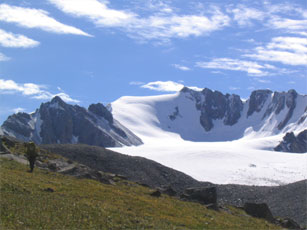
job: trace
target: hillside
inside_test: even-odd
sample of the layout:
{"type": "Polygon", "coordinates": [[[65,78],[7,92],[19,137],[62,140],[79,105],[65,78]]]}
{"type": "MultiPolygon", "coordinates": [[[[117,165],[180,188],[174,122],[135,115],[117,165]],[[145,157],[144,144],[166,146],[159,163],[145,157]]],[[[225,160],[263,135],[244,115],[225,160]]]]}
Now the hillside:
{"type": "Polygon", "coordinates": [[[197,203],[185,202],[163,195],[159,198],[150,196],[152,190],[124,180],[118,179],[115,185],[105,185],[93,180],[83,179],[77,179],[72,177],[37,169],[33,174],[27,172],[27,167],[16,162],[0,158],[1,165],[0,169],[1,175],[0,183],[1,195],[1,229],[117,229],[132,229],[141,228],[164,229],[180,229],[184,228],[193,229],[276,229],[280,228],[262,220],[248,216],[241,210],[230,207],[218,212],[211,210],[197,203]]]}
{"type": "Polygon", "coordinates": [[[207,182],[200,182],[183,173],[164,166],[156,162],[140,157],[134,157],[125,155],[99,147],[95,147],[86,145],[65,145],[45,145],[41,146],[44,150],[61,155],[61,156],[85,165],[93,169],[116,174],[120,174],[129,179],[138,183],[145,184],[153,188],[160,187],[166,187],[171,186],[178,194],[182,193],[185,189],[192,187],[200,187],[217,186],[217,199],[219,203],[227,205],[243,206],[245,202],[262,202],[267,203],[274,216],[288,217],[307,227],[306,219],[307,217],[306,199],[307,187],[307,180],[281,186],[250,186],[230,184],[222,185],[214,184],[207,182]]]}

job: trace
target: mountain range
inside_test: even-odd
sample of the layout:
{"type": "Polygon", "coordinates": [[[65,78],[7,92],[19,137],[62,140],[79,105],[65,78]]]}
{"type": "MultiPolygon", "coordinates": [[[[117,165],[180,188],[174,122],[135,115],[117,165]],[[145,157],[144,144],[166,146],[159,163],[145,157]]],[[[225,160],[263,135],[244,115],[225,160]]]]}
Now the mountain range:
{"type": "MultiPolygon", "coordinates": [[[[101,103],[93,104],[86,109],[77,105],[66,104],[60,97],[53,98],[50,102],[44,103],[32,114],[22,113],[13,114],[1,125],[2,133],[27,141],[33,141],[38,144],[67,143],[81,143],[106,147],[112,147],[136,145],[142,144],[142,140],[125,127],[128,120],[128,127],[134,127],[138,123],[142,123],[146,126],[151,126],[150,131],[154,128],[173,133],[179,134],[182,139],[193,141],[226,141],[239,139],[248,136],[267,136],[294,131],[304,130],[307,126],[307,96],[298,94],[294,89],[287,92],[273,92],[269,90],[257,90],[252,92],[250,98],[246,100],[241,99],[238,95],[223,94],[206,88],[201,91],[196,91],[185,86],[178,94],[147,97],[123,97],[111,104],[110,111],[101,103]],[[114,119],[113,114],[118,118],[114,119]]],[[[149,130],[140,125],[141,132],[135,131],[141,136],[149,130]]],[[[144,135],[153,137],[152,132],[144,135]]]]}
{"type": "Polygon", "coordinates": [[[129,128],[134,127],[132,130],[144,140],[148,137],[152,138],[155,135],[147,131],[152,130],[156,131],[157,137],[166,133],[164,132],[178,134],[184,140],[204,142],[211,141],[230,141],[239,139],[245,137],[260,137],[281,134],[292,131],[303,131],[307,126],[307,96],[298,94],[294,89],[287,92],[273,92],[269,90],[259,90],[253,91],[247,100],[243,100],[237,95],[223,94],[218,91],[214,91],[206,88],[201,91],[196,91],[185,87],[178,94],[147,97],[123,97],[111,104],[113,115],[120,121],[129,128]],[[137,123],[139,126],[140,130],[135,129],[137,123]],[[145,126],[149,127],[144,129],[145,126]]]}
{"type": "Polygon", "coordinates": [[[213,183],[223,184],[232,183],[250,185],[280,185],[306,179],[306,154],[297,154],[306,152],[307,137],[304,131],[307,127],[307,96],[298,94],[294,89],[287,92],[273,92],[269,90],[259,90],[253,91],[248,99],[243,99],[234,94],[226,94],[206,88],[198,91],[185,86],[179,93],[167,95],[140,97],[125,96],[106,106],[99,103],[90,105],[87,109],[77,105],[66,104],[60,97],[53,98],[50,102],[44,103],[32,114],[22,113],[12,114],[0,127],[0,134],[11,136],[24,141],[33,141],[38,144],[70,144],[77,143],[107,147],[117,152],[133,156],[139,156],[156,161],[166,166],[185,173],[200,181],[209,181],[213,183]],[[285,151],[279,153],[275,151],[285,151]]]}

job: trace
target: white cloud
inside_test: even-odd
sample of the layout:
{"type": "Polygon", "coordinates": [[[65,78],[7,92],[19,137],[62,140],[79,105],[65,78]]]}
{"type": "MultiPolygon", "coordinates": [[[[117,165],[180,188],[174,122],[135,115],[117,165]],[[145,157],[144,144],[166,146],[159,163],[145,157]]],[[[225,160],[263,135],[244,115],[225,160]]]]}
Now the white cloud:
{"type": "Polygon", "coordinates": [[[144,38],[151,39],[165,39],[167,40],[174,37],[181,38],[186,38],[192,36],[201,36],[206,35],[213,31],[221,29],[229,24],[229,17],[225,15],[218,11],[217,10],[211,18],[200,15],[182,15],[184,16],[175,15],[166,17],[154,16],[148,18],[141,21],[143,25],[140,31],[135,30],[134,32],[136,32],[144,38]]]}
{"type": "MultiPolygon", "coordinates": [[[[156,81],[154,82],[150,82],[146,84],[141,86],[141,88],[145,88],[156,91],[167,92],[177,92],[181,90],[184,86],[183,84],[172,81],[156,81]]],[[[192,86],[188,86],[188,88],[198,91],[200,91],[203,89],[196,87],[192,86]]]]}
{"type": "Polygon", "coordinates": [[[210,18],[203,15],[177,15],[172,12],[172,10],[164,10],[164,14],[155,14],[145,18],[134,13],[121,10],[116,10],[108,8],[108,1],[89,0],[85,1],[81,0],[48,0],[58,8],[64,12],[77,17],[85,17],[89,19],[98,26],[105,27],[113,27],[121,29],[123,31],[127,32],[130,37],[141,40],[150,40],[154,39],[166,42],[175,37],[178,38],[185,38],[191,36],[200,36],[205,35],[213,31],[218,30],[229,24],[230,18],[215,8],[210,18]]]}
{"type": "Polygon", "coordinates": [[[184,71],[188,71],[191,70],[189,67],[177,64],[175,64],[171,65],[177,69],[184,71]]]}
{"type": "Polygon", "coordinates": [[[307,65],[307,38],[295,37],[275,37],[264,47],[260,46],[255,48],[251,54],[243,55],[255,59],[266,61],[280,62],[284,64],[293,65],[307,65]]]}
{"type": "Polygon", "coordinates": [[[247,75],[256,76],[264,76],[269,75],[269,73],[263,70],[267,69],[271,69],[275,67],[268,65],[261,65],[256,62],[247,61],[235,59],[225,58],[216,58],[208,62],[197,62],[196,65],[198,67],[208,69],[221,69],[239,71],[247,72],[249,74],[247,75]]]}
{"type": "Polygon", "coordinates": [[[48,0],[58,8],[64,12],[77,17],[86,17],[93,21],[96,24],[102,26],[121,26],[129,24],[133,20],[134,20],[136,15],[132,13],[119,10],[114,10],[107,7],[107,1],[89,0],[83,1],[85,0],[48,0]]]}
{"type": "Polygon", "coordinates": [[[12,6],[5,4],[0,4],[0,21],[3,21],[11,23],[15,23],[20,26],[27,28],[37,28],[41,29],[45,31],[63,34],[73,34],[77,35],[90,36],[90,35],[75,27],[63,24],[57,21],[53,18],[48,15],[49,13],[43,10],[37,9],[27,8],[12,6]]]}
{"type": "Polygon", "coordinates": [[[272,81],[263,79],[255,78],[257,79],[254,79],[260,83],[266,83],[264,84],[272,83],[270,82],[272,81]]]}
{"type": "Polygon", "coordinates": [[[0,52],[0,61],[7,61],[11,59],[5,55],[4,54],[0,52]]]}
{"type": "Polygon", "coordinates": [[[30,98],[47,100],[52,98],[56,96],[60,96],[64,101],[74,103],[78,103],[79,101],[75,99],[73,99],[67,94],[63,92],[57,93],[58,94],[53,94],[48,91],[47,91],[45,86],[39,85],[32,83],[27,83],[21,84],[17,83],[12,80],[8,80],[0,79],[0,93],[3,94],[11,94],[20,93],[25,96],[28,96],[32,97],[30,98]]]}
{"type": "Polygon", "coordinates": [[[303,31],[307,29],[307,20],[305,19],[296,19],[282,18],[278,16],[273,16],[269,22],[269,25],[275,29],[279,29],[297,31],[303,31]]]}
{"type": "Polygon", "coordinates": [[[5,30],[0,29],[0,45],[5,47],[18,48],[18,47],[25,48],[30,48],[38,46],[40,43],[37,41],[31,39],[23,35],[18,34],[14,34],[9,32],[3,31],[5,30]]]}
{"type": "Polygon", "coordinates": [[[26,110],[24,108],[18,107],[19,108],[15,108],[11,110],[11,111],[15,113],[23,112],[26,110]]]}
{"type": "Polygon", "coordinates": [[[150,82],[146,84],[141,86],[142,88],[146,88],[152,90],[166,92],[177,92],[181,90],[184,86],[185,85],[176,82],[170,81],[158,81],[154,82],[150,82]]]}
{"type": "Polygon", "coordinates": [[[243,5],[239,5],[238,7],[231,10],[230,10],[234,15],[234,20],[241,26],[247,26],[252,25],[252,20],[263,20],[265,16],[265,13],[262,11],[252,8],[247,7],[243,5]]]}

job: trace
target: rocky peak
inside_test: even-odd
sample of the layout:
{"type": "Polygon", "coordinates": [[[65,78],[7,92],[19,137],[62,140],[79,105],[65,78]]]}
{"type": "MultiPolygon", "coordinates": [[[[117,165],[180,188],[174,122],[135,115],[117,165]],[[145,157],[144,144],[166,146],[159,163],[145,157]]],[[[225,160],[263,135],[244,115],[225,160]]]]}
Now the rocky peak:
{"type": "Polygon", "coordinates": [[[50,102],[42,103],[39,109],[33,114],[20,113],[10,116],[4,123],[1,128],[4,134],[13,136],[25,141],[33,141],[39,144],[64,143],[81,143],[106,147],[112,147],[126,145],[137,145],[142,144],[142,141],[126,128],[117,122],[114,122],[112,114],[100,103],[91,105],[88,110],[77,105],[66,104],[59,96],[53,98],[50,102]]]}
{"type": "Polygon", "coordinates": [[[293,106],[293,105],[295,102],[295,100],[298,94],[297,93],[294,89],[292,89],[288,91],[286,100],[286,104],[288,108],[294,107],[293,106]]]}
{"type": "Polygon", "coordinates": [[[91,104],[88,109],[91,112],[98,116],[102,117],[108,121],[108,122],[112,124],[113,122],[113,116],[109,110],[102,104],[100,103],[96,103],[98,104],[91,104]]]}
{"type": "Polygon", "coordinates": [[[7,120],[3,123],[2,128],[5,130],[10,130],[10,131],[18,133],[23,136],[28,137],[29,137],[32,131],[32,129],[28,124],[31,119],[31,117],[29,114],[22,112],[18,112],[20,113],[14,114],[9,116],[7,120]]]}
{"type": "Polygon", "coordinates": [[[200,121],[202,125],[206,131],[210,131],[213,127],[213,120],[219,119],[223,119],[223,123],[230,126],[236,123],[240,117],[243,109],[243,103],[238,95],[231,95],[227,94],[225,95],[218,91],[213,91],[207,88],[206,88],[201,92],[204,99],[198,108],[201,112],[200,121]]]}
{"type": "Polygon", "coordinates": [[[65,102],[60,98],[62,97],[56,96],[53,98],[52,97],[51,104],[57,103],[61,104],[65,104],[65,102]]]}
{"type": "Polygon", "coordinates": [[[296,137],[293,132],[287,133],[286,134],[283,138],[283,140],[279,145],[274,148],[275,151],[286,152],[303,153],[307,152],[307,130],[303,130],[305,131],[300,132],[296,137]]]}
{"type": "Polygon", "coordinates": [[[195,91],[185,86],[180,90],[180,92],[184,93],[193,92],[191,91],[195,91]]]}
{"type": "Polygon", "coordinates": [[[266,101],[272,93],[272,91],[270,90],[256,90],[254,91],[253,91],[250,97],[249,104],[249,108],[247,113],[247,117],[252,115],[255,112],[260,112],[264,105],[266,101]]]}

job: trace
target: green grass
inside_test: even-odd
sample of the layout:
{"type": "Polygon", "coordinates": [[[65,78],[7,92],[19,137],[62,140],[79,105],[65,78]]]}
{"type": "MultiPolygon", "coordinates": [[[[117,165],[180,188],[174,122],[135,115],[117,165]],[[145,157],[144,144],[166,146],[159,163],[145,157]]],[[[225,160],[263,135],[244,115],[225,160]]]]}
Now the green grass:
{"type": "Polygon", "coordinates": [[[105,185],[93,180],[81,179],[37,169],[32,174],[27,172],[28,167],[13,161],[0,158],[0,214],[1,218],[0,229],[125,229],[278,229],[279,227],[260,219],[249,217],[241,210],[231,207],[226,211],[216,212],[196,203],[183,201],[164,195],[160,198],[156,198],[149,195],[152,190],[124,180],[119,180],[116,185],[105,185]],[[46,188],[52,188],[55,192],[46,192],[46,188]]]}

